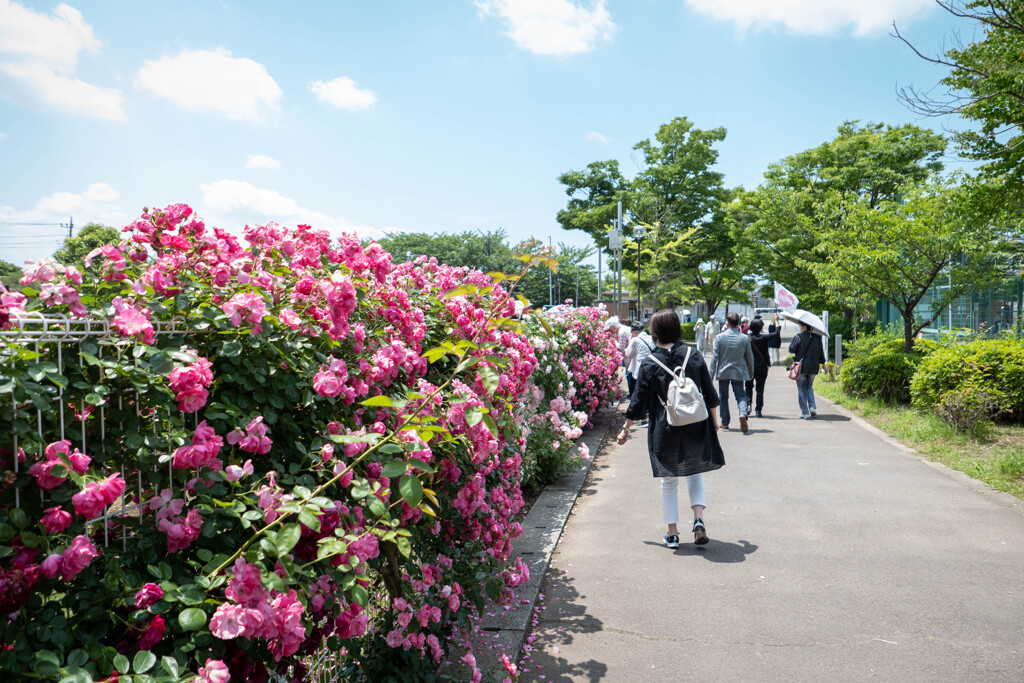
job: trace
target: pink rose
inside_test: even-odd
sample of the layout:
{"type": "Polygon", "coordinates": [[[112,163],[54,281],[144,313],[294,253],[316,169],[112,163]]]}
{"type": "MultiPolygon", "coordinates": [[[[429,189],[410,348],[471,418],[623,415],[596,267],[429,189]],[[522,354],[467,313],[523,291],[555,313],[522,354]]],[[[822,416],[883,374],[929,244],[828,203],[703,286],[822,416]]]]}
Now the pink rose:
{"type": "Polygon", "coordinates": [[[61,571],[63,560],[63,556],[57,552],[48,556],[43,562],[40,567],[40,573],[47,578],[53,578],[58,575],[61,571]]]}
{"type": "Polygon", "coordinates": [[[245,635],[245,608],[239,605],[230,603],[224,603],[218,607],[210,621],[210,630],[219,639],[226,640],[245,635]]]}
{"type": "Polygon", "coordinates": [[[61,532],[70,525],[72,518],[71,514],[64,510],[59,506],[55,506],[46,509],[42,518],[42,522],[47,532],[51,534],[61,532]]]}
{"type": "Polygon", "coordinates": [[[146,609],[163,597],[164,593],[160,586],[154,583],[146,583],[135,595],[135,603],[136,609],[146,609]]]}
{"type": "Polygon", "coordinates": [[[140,639],[138,646],[140,650],[150,650],[154,645],[158,644],[165,634],[166,628],[164,620],[161,616],[155,616],[150,622],[140,639]]]}
{"type": "Polygon", "coordinates": [[[29,473],[36,478],[37,485],[42,489],[46,491],[52,491],[62,484],[66,479],[67,468],[59,461],[36,462],[28,468],[29,473]],[[59,467],[58,472],[62,473],[60,476],[52,474],[51,471],[55,467],[59,467]]]}
{"type": "Polygon", "coordinates": [[[88,483],[84,489],[72,497],[72,501],[78,514],[88,519],[97,517],[102,514],[104,507],[114,502],[125,491],[125,482],[120,474],[115,473],[100,482],[88,483]]]}
{"type": "Polygon", "coordinates": [[[80,535],[72,540],[70,546],[64,551],[61,569],[61,577],[65,580],[70,580],[88,566],[94,558],[99,556],[99,552],[86,536],[80,535]]]}
{"type": "Polygon", "coordinates": [[[222,660],[207,659],[205,666],[199,669],[199,681],[202,683],[230,683],[230,673],[228,668],[222,660]]]}
{"type": "Polygon", "coordinates": [[[224,468],[224,476],[227,481],[236,481],[245,476],[253,474],[254,470],[251,459],[246,461],[244,465],[240,467],[236,465],[230,465],[224,468]]]}

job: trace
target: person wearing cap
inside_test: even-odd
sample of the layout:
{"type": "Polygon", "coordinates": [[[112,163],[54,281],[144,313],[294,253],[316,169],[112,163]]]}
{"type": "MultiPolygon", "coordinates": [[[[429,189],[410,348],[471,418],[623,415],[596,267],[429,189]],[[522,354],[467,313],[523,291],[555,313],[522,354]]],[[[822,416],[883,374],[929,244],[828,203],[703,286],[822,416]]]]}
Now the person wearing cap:
{"type": "MultiPolygon", "coordinates": [[[[654,349],[654,341],[645,329],[643,323],[635,320],[631,326],[632,337],[624,356],[627,366],[627,380],[630,398],[635,390],[640,367],[654,349]]],[[[638,423],[641,427],[646,425],[646,416],[638,423]]]]}
{"type": "Polygon", "coordinates": [[[705,335],[705,324],[702,317],[699,317],[694,325],[694,335],[697,349],[702,356],[706,354],[707,343],[705,335]]]}

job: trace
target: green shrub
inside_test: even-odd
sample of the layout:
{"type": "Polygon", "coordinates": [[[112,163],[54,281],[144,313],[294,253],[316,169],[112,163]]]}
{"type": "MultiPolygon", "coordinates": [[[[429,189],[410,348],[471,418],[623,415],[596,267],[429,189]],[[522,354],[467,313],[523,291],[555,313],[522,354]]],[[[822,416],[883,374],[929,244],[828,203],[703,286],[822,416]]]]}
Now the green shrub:
{"type": "Polygon", "coordinates": [[[1015,450],[1001,457],[998,463],[999,471],[1008,477],[1019,478],[1024,479],[1024,452],[1019,450],[1015,450]]]}
{"type": "Polygon", "coordinates": [[[956,432],[970,434],[976,438],[982,437],[999,411],[1001,403],[1006,399],[996,391],[973,385],[966,385],[960,388],[942,394],[933,409],[939,418],[953,427],[956,432]]]}
{"type": "MultiPolygon", "coordinates": [[[[898,331],[891,327],[881,330],[877,334],[861,336],[855,341],[847,346],[845,342],[847,354],[851,357],[862,357],[878,353],[904,353],[904,341],[902,330],[898,331]]],[[[919,359],[926,357],[943,346],[937,342],[925,339],[916,339],[910,353],[919,359]]]]}
{"type": "Polygon", "coordinates": [[[1001,402],[1000,409],[1003,415],[1015,421],[1024,420],[1024,342],[1012,339],[980,339],[964,344],[953,344],[940,348],[926,357],[921,363],[911,385],[911,395],[915,406],[930,407],[936,406],[944,393],[968,386],[983,388],[999,396],[1001,402]]]}
{"type": "Polygon", "coordinates": [[[875,331],[878,324],[874,318],[865,321],[847,320],[842,317],[836,317],[829,320],[829,329],[830,335],[833,340],[837,335],[841,335],[843,339],[843,357],[845,358],[851,355],[850,346],[856,339],[872,335],[875,331]]]}
{"type": "Polygon", "coordinates": [[[840,384],[844,391],[859,396],[874,396],[889,403],[910,401],[910,384],[919,360],[917,356],[899,351],[891,351],[881,346],[871,353],[866,355],[854,355],[843,364],[840,374],[840,384]]]}
{"type": "Polygon", "coordinates": [[[695,341],[695,336],[694,327],[695,323],[683,323],[681,326],[681,341],[695,341]]]}

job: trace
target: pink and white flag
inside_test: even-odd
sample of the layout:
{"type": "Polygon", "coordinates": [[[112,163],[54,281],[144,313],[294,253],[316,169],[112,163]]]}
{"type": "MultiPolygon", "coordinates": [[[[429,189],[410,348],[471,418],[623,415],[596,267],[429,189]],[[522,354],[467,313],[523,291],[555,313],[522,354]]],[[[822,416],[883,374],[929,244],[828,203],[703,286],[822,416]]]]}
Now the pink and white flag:
{"type": "Polygon", "coordinates": [[[774,283],[775,295],[775,299],[778,306],[784,310],[792,312],[798,307],[799,301],[798,297],[783,286],[777,282],[774,283]]]}

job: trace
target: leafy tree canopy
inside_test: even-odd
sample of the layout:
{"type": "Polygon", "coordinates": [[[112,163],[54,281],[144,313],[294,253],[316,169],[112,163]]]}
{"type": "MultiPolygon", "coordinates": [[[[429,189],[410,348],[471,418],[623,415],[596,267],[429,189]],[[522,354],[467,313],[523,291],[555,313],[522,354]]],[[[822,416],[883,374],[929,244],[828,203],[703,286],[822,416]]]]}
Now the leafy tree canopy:
{"type": "Polygon", "coordinates": [[[742,200],[756,218],[749,223],[744,258],[757,266],[758,274],[768,282],[779,281],[797,293],[806,305],[813,308],[854,309],[859,303],[829,290],[820,283],[811,265],[825,256],[819,244],[818,233],[829,227],[821,222],[834,219],[833,214],[821,214],[816,207],[837,194],[845,200],[861,202],[870,208],[898,200],[907,187],[920,184],[943,168],[940,159],[946,147],[945,137],[911,124],[900,126],[849,121],[839,127],[835,138],[818,146],[787,157],[767,170],[764,184],[742,200]]]}
{"type": "Polygon", "coordinates": [[[826,288],[838,296],[879,298],[888,301],[899,311],[904,323],[905,349],[909,352],[916,334],[925,327],[954,299],[974,289],[986,286],[1001,274],[1000,262],[995,258],[993,227],[974,210],[966,192],[942,180],[922,185],[908,186],[898,199],[887,199],[873,206],[867,198],[833,192],[819,208],[822,218],[818,235],[823,258],[808,265],[826,288]],[[923,316],[915,315],[915,308],[931,293],[931,310],[923,316]]]}
{"type": "Polygon", "coordinates": [[[122,239],[120,231],[114,228],[96,223],[88,223],[80,229],[77,235],[65,239],[63,245],[53,255],[55,260],[66,265],[79,265],[88,253],[100,246],[119,243],[122,239]]]}

